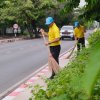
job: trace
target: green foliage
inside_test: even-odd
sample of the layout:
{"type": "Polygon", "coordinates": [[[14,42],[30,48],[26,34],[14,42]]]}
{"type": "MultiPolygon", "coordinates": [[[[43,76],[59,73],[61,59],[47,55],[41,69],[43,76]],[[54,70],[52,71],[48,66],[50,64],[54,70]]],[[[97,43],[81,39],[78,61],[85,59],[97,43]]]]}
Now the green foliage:
{"type": "Polygon", "coordinates": [[[86,10],[83,16],[87,18],[87,19],[91,18],[92,19],[96,19],[94,20],[100,21],[100,13],[99,15],[100,11],[99,8],[100,10],[100,1],[98,0],[86,0],[87,3],[86,10]],[[92,13],[93,12],[95,13],[92,13]]]}
{"type": "MultiPolygon", "coordinates": [[[[87,52],[85,49],[80,55],[82,56],[79,56],[67,66],[60,72],[57,74],[58,75],[54,77],[56,78],[52,80],[47,82],[48,84],[47,90],[43,93],[45,94],[41,94],[45,96],[46,95],[49,100],[51,100],[54,98],[52,97],[58,98],[59,96],[63,97],[60,95],[66,94],[67,95],[62,98],[64,98],[65,97],[69,99],[67,100],[75,99],[73,100],[77,100],[78,97],[79,99],[79,93],[81,94],[80,90],[79,92],[77,88],[81,87],[79,83],[82,82],[77,79],[79,78],[77,77],[81,77],[84,72],[85,66],[86,65],[89,53],[87,49],[87,52]],[[75,79],[76,80],[78,80],[78,82],[76,83],[75,79]]],[[[63,99],[61,100],[66,100],[67,99],[63,99]]],[[[39,92],[38,94],[40,94],[39,92]]],[[[62,99],[58,99],[60,100],[62,99]]]]}
{"type": "MultiPolygon", "coordinates": [[[[45,90],[42,89],[42,86],[37,85],[35,86],[34,87],[32,91],[31,90],[32,96],[32,97],[28,99],[33,100],[34,100],[34,96],[35,96],[35,100],[40,100],[41,97],[41,100],[48,100],[46,95],[45,94],[45,90]]],[[[32,88],[32,87],[33,86],[29,87],[32,88]]]]}
{"type": "MultiPolygon", "coordinates": [[[[94,36],[95,39],[92,41],[96,42],[94,41],[99,41],[94,44],[91,44],[91,41],[90,44],[91,46],[88,48],[81,51],[77,57],[62,70],[56,75],[54,79],[50,80],[47,80],[47,90],[45,91],[40,89],[40,90],[35,96],[35,100],[43,100],[40,98],[43,98],[45,100],[99,100],[100,98],[100,60],[99,62],[100,54],[100,44],[99,35],[97,33],[93,33],[95,34],[91,34],[94,36]],[[96,38],[95,36],[96,35],[96,38]],[[36,99],[37,98],[39,99],[36,99]]],[[[92,39],[93,37],[91,37],[89,38],[92,39]]]]}
{"type": "Polygon", "coordinates": [[[99,100],[100,96],[100,75],[99,73],[98,80],[96,80],[96,83],[93,90],[93,99],[95,100],[99,100]]]}
{"type": "Polygon", "coordinates": [[[90,46],[94,46],[98,43],[100,43],[100,30],[97,31],[90,35],[90,38],[88,39],[90,46]]]}
{"type": "Polygon", "coordinates": [[[69,99],[66,94],[63,94],[57,97],[52,98],[51,100],[69,100],[69,99]]]}
{"type": "Polygon", "coordinates": [[[7,1],[2,1],[2,3],[0,5],[1,5],[0,12],[1,16],[0,17],[0,21],[5,20],[3,21],[10,20],[16,20],[14,21],[18,22],[22,21],[21,22],[29,20],[27,21],[31,20],[29,19],[34,20],[32,19],[36,20],[40,17],[45,15],[46,13],[45,14],[46,10],[47,10],[55,6],[55,4],[53,2],[55,1],[51,0],[22,0],[24,1],[18,0],[5,0],[7,1]]]}
{"type": "Polygon", "coordinates": [[[94,49],[91,50],[91,54],[88,61],[90,62],[88,63],[86,68],[85,71],[83,81],[83,86],[84,90],[88,97],[88,98],[92,98],[91,97],[93,93],[93,91],[94,85],[95,85],[99,75],[100,75],[100,60],[99,62],[100,54],[100,44],[98,41],[95,45],[95,47],[91,47],[94,49]]]}
{"type": "MultiPolygon", "coordinates": [[[[99,11],[100,7],[100,1],[98,0],[85,0],[86,2],[85,8],[83,13],[82,13],[80,17],[83,18],[85,18],[87,20],[92,20],[90,19],[100,21],[100,9],[99,11]],[[93,14],[93,12],[94,12],[94,13],[93,14]]],[[[59,0],[57,1],[64,2],[65,2],[65,7],[63,8],[69,12],[71,12],[71,11],[75,9],[73,8],[78,8],[80,1],[81,0],[59,0]]]]}
{"type": "Polygon", "coordinates": [[[29,33],[30,33],[30,37],[32,37],[33,27],[35,30],[38,25],[40,28],[41,24],[42,26],[44,25],[44,21],[45,17],[51,14],[52,13],[51,10],[56,7],[57,3],[56,4],[55,0],[21,0],[23,1],[19,0],[3,0],[5,1],[0,1],[0,25],[3,26],[4,26],[5,23],[7,28],[8,27],[11,25],[12,27],[14,23],[16,23],[20,26],[22,27],[22,26],[28,29],[29,33]]]}
{"type": "Polygon", "coordinates": [[[23,32],[22,36],[23,35],[27,37],[31,36],[30,35],[30,33],[28,32],[23,32]]]}
{"type": "Polygon", "coordinates": [[[86,26],[88,30],[89,29],[93,26],[93,22],[94,21],[90,20],[88,21],[84,24],[85,28],[86,26]]]}

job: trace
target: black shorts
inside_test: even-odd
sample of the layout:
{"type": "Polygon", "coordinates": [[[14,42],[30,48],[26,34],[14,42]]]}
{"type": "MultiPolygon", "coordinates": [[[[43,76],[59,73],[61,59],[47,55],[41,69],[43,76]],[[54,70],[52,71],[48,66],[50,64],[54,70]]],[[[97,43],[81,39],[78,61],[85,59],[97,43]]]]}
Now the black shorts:
{"type": "Polygon", "coordinates": [[[55,46],[50,46],[50,51],[52,55],[59,65],[59,56],[61,48],[61,46],[59,45],[55,46]]]}
{"type": "Polygon", "coordinates": [[[82,48],[85,47],[85,38],[84,37],[82,38],[78,38],[77,50],[80,50],[81,46],[82,48]]]}

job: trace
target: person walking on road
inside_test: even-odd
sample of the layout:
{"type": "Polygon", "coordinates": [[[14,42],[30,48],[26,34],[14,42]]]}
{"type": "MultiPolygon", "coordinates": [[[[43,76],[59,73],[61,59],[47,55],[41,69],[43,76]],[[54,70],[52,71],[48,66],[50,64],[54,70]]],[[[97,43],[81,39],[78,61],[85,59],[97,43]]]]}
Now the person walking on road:
{"type": "MultiPolygon", "coordinates": [[[[60,31],[55,22],[54,23],[54,19],[51,17],[47,17],[46,19],[46,23],[44,24],[48,25],[49,29],[48,33],[46,32],[42,29],[40,29],[40,32],[46,36],[48,36],[48,42],[45,43],[46,46],[49,46],[50,50],[51,56],[53,56],[53,57],[58,64],[59,64],[59,56],[61,48],[60,43],[60,31]]],[[[52,76],[51,76],[52,78],[55,74],[52,68],[52,76]]]]}
{"type": "Polygon", "coordinates": [[[80,49],[84,48],[85,46],[85,39],[84,34],[86,31],[84,27],[85,26],[80,25],[80,23],[79,22],[75,22],[75,26],[74,33],[75,40],[77,40],[77,50],[80,51],[80,49]]]}

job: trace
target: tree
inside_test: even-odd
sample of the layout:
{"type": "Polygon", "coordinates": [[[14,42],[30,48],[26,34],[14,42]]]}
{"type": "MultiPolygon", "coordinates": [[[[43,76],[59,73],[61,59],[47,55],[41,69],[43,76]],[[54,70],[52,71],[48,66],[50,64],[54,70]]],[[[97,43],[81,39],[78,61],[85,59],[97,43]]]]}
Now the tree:
{"type": "Polygon", "coordinates": [[[12,22],[16,22],[20,24],[20,25],[24,25],[24,23],[27,28],[28,28],[30,35],[30,37],[33,32],[33,27],[36,28],[36,24],[35,26],[37,20],[42,17],[45,16],[46,16],[46,15],[45,11],[46,12],[51,9],[51,8],[55,6],[54,4],[54,0],[22,0],[24,1],[16,0],[4,0],[6,1],[2,1],[0,5],[1,8],[0,9],[1,16],[0,17],[0,21],[4,23],[8,22],[7,23],[14,21],[12,22]],[[34,24],[33,22],[34,19],[34,24]]]}
{"type": "MultiPolygon", "coordinates": [[[[100,9],[99,11],[100,7],[100,1],[98,0],[85,0],[86,2],[84,13],[80,15],[82,16],[79,17],[84,18],[87,20],[91,20],[89,19],[100,21],[100,9]]],[[[79,6],[80,0],[66,0],[68,1],[64,0],[57,0],[61,2],[65,2],[65,6],[64,9],[68,11],[66,12],[72,12],[70,11],[74,10],[74,8],[77,8],[79,6]]]]}

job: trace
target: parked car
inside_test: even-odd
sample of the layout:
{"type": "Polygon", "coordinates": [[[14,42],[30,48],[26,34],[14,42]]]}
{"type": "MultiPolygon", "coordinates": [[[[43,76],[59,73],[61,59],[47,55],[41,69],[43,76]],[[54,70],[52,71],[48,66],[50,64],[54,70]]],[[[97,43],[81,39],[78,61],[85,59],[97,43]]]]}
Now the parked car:
{"type": "Polygon", "coordinates": [[[65,25],[67,26],[62,26],[61,30],[60,31],[61,39],[63,40],[65,38],[72,38],[70,39],[74,40],[74,27],[70,25],[65,25]]]}

